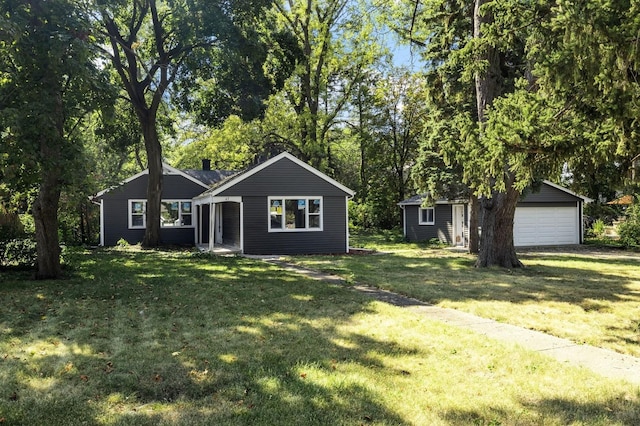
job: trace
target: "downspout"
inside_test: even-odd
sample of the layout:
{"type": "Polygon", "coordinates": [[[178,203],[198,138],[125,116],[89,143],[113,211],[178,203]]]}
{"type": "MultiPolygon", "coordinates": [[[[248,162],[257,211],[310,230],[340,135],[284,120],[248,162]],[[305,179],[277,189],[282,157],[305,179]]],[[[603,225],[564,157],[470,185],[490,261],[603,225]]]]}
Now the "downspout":
{"type": "Polygon", "coordinates": [[[584,230],[583,209],[583,202],[581,201],[577,201],[578,205],[578,212],[579,238],[579,244],[583,244],[584,242],[584,230]]]}
{"type": "Polygon", "coordinates": [[[239,205],[240,211],[240,250],[241,254],[244,254],[244,208],[243,197],[240,203],[240,207],[239,205]]]}
{"type": "Polygon", "coordinates": [[[406,241],[407,239],[407,227],[406,210],[404,205],[400,205],[401,210],[402,208],[403,224],[403,237],[406,241]]]}
{"type": "Polygon", "coordinates": [[[349,219],[349,210],[348,212],[349,206],[349,200],[352,198],[347,196],[345,198],[345,208],[346,224],[345,222],[346,228],[346,253],[349,253],[350,241],[349,219]]]}

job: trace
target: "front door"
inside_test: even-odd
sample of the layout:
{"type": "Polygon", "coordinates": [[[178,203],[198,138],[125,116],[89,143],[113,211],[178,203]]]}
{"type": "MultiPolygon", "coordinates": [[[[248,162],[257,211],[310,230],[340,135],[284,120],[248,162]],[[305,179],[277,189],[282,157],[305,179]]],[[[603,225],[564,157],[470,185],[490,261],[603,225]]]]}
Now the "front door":
{"type": "Polygon", "coordinates": [[[215,244],[223,244],[223,207],[222,203],[215,203],[215,231],[214,240],[215,244]]]}
{"type": "Polygon", "coordinates": [[[464,209],[464,205],[452,205],[453,228],[454,246],[465,246],[465,230],[464,209]]]}

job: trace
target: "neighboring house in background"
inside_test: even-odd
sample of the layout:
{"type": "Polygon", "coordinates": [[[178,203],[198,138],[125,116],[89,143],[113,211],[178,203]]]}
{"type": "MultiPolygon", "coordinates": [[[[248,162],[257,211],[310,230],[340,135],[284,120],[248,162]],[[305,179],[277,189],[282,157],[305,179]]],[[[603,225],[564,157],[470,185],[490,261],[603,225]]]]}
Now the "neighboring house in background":
{"type": "MultiPolygon", "coordinates": [[[[518,201],[514,221],[514,246],[570,245],[582,243],[584,231],[583,218],[583,206],[585,202],[592,202],[589,198],[576,194],[565,188],[545,180],[539,189],[533,192],[528,192],[518,201]]],[[[414,242],[425,241],[435,238],[450,245],[464,247],[468,246],[469,226],[469,209],[467,200],[439,200],[431,207],[422,207],[423,197],[418,195],[398,203],[403,210],[403,233],[406,240],[414,242]]]]}
{"type": "MultiPolygon", "coordinates": [[[[180,170],[164,165],[161,240],[165,244],[193,245],[211,250],[219,246],[230,247],[245,254],[293,254],[348,253],[348,200],[354,192],[288,153],[284,152],[243,172],[223,172],[207,170],[208,163],[203,162],[204,170],[180,170]]],[[[145,228],[147,170],[126,180],[118,186],[101,192],[93,198],[101,207],[101,245],[113,246],[122,238],[133,244],[142,241],[145,228]]]]}

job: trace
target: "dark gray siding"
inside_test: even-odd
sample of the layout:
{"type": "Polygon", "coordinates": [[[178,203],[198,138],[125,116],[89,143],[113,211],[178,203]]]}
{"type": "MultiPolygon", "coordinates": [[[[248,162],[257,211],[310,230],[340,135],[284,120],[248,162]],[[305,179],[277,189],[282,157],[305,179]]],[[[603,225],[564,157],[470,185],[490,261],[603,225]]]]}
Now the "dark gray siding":
{"type": "Polygon", "coordinates": [[[240,246],[240,204],[238,203],[227,202],[223,204],[222,210],[223,220],[223,244],[236,246],[240,246]]]}
{"type": "Polygon", "coordinates": [[[348,196],[344,191],[286,158],[284,158],[220,193],[219,196],[242,196],[246,195],[259,196],[311,196],[315,195],[330,196],[348,196]]]}
{"type": "Polygon", "coordinates": [[[449,244],[453,243],[452,205],[446,204],[436,204],[435,209],[435,225],[419,225],[419,205],[409,205],[405,206],[405,229],[406,233],[405,238],[412,242],[427,241],[433,238],[437,238],[441,241],[449,244]]]}
{"type": "MultiPolygon", "coordinates": [[[[104,204],[103,216],[104,224],[104,245],[109,246],[115,245],[119,239],[123,238],[132,244],[143,241],[144,229],[128,229],[128,200],[132,199],[145,200],[147,188],[148,175],[143,175],[106,193],[102,197],[104,204]]],[[[191,199],[204,191],[203,187],[179,175],[164,175],[162,199],[191,199]]],[[[194,245],[194,228],[161,228],[161,240],[163,244],[194,245]]],[[[197,220],[193,212],[193,221],[197,220]]]]}
{"type": "MultiPolygon", "coordinates": [[[[244,253],[249,254],[311,254],[334,253],[345,253],[347,241],[346,206],[345,195],[340,196],[323,196],[323,231],[285,232],[268,232],[268,216],[267,196],[243,196],[244,222],[244,253]]],[[[296,192],[286,193],[284,187],[274,188],[272,195],[324,195],[316,191],[297,187],[296,192]]]]}
{"type": "Polygon", "coordinates": [[[519,201],[519,204],[538,203],[573,203],[570,205],[575,205],[575,202],[581,200],[580,198],[566,192],[543,183],[538,189],[528,189],[524,192],[519,201]]]}
{"type": "Polygon", "coordinates": [[[200,205],[198,207],[199,214],[201,215],[200,222],[199,222],[201,226],[199,231],[200,233],[200,243],[205,244],[209,244],[210,220],[210,208],[208,204],[200,205]]]}

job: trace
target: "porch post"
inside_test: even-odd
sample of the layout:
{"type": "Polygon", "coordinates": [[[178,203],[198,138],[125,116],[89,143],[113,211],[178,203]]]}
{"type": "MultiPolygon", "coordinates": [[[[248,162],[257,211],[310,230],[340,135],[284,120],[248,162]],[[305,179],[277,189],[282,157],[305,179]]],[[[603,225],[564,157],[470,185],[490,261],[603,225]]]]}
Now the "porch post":
{"type": "Polygon", "coordinates": [[[214,247],[215,231],[215,213],[216,203],[211,202],[209,205],[209,216],[210,216],[209,220],[210,224],[209,229],[209,251],[213,251],[214,247]]]}
{"type": "Polygon", "coordinates": [[[194,203],[195,211],[196,219],[195,217],[194,226],[194,240],[196,248],[197,248],[200,242],[199,234],[200,224],[200,206],[194,203]]]}

